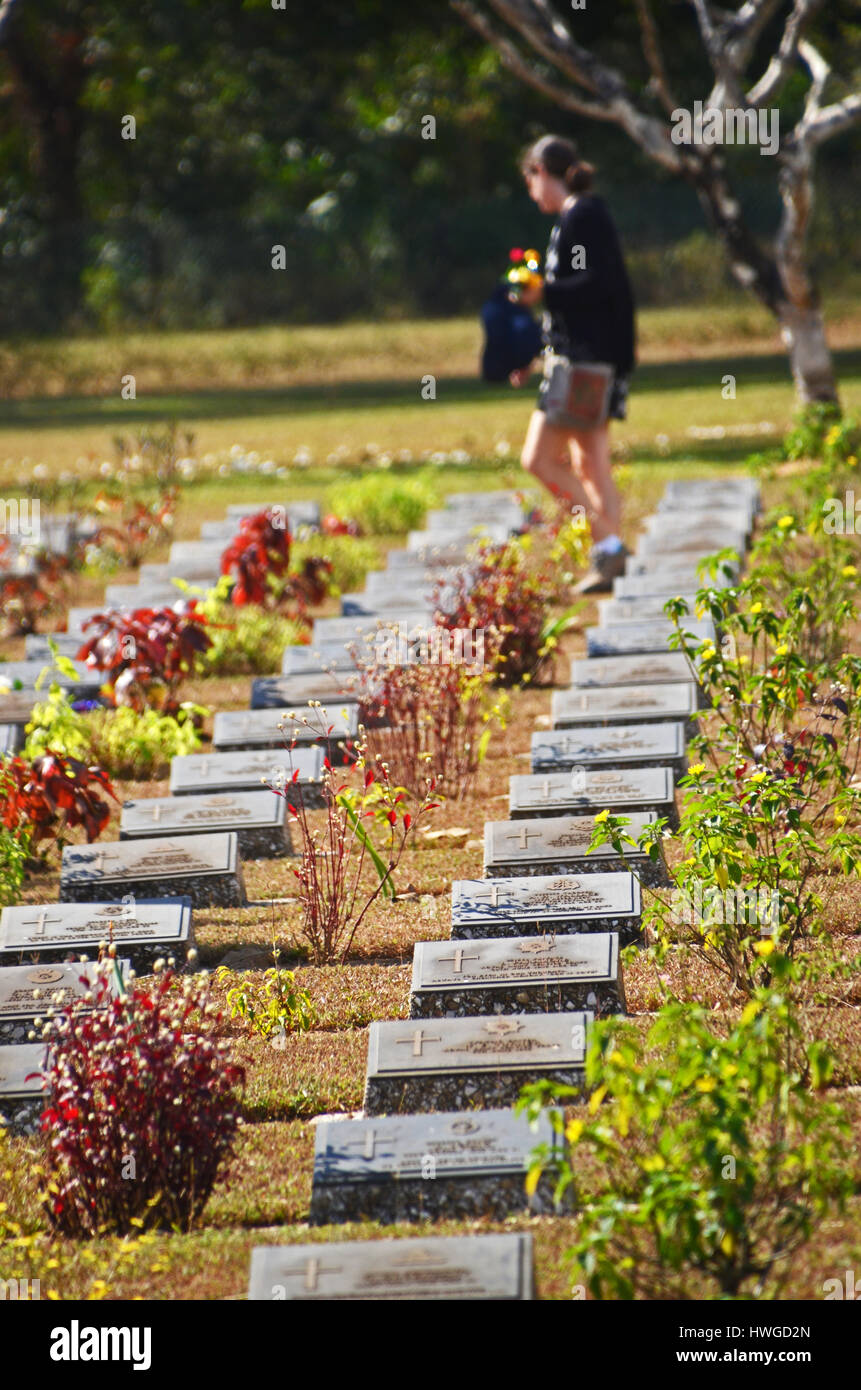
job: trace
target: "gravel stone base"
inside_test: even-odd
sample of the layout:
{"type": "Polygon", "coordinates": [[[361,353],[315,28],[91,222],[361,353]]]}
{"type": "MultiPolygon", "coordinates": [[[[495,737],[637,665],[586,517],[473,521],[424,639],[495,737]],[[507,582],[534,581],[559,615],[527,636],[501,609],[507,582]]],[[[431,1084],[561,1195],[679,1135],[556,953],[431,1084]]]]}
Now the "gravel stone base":
{"type": "Polygon", "coordinates": [[[41,1094],[37,1096],[17,1099],[11,1098],[0,1101],[0,1126],[6,1124],[10,1133],[30,1136],[39,1132],[41,1117],[46,1105],[46,1097],[41,1094]]]}
{"type": "Polygon", "coordinates": [[[27,1035],[34,1030],[37,1036],[35,1040],[39,1041],[44,1015],[37,1024],[35,1017],[28,1019],[0,1020],[0,1046],[22,1044],[34,1041],[27,1035]]]}
{"type": "MultiPolygon", "coordinates": [[[[571,874],[579,877],[591,873],[624,872],[619,861],[611,859],[596,860],[592,857],[585,856],[575,861],[562,858],[555,861],[546,859],[534,862],[516,861],[485,864],[484,878],[528,877],[571,874]]],[[[645,857],[631,855],[628,862],[635,868],[642,883],[647,886],[667,886],[670,880],[662,863],[654,863],[645,857]]]]}
{"type": "Polygon", "coordinates": [[[314,1185],[310,1208],[310,1223],[320,1225],[374,1220],[386,1224],[442,1219],[488,1219],[503,1220],[513,1212],[528,1211],[534,1215],[551,1215],[560,1209],[553,1205],[553,1179],[544,1176],[531,1200],[525,1193],[524,1173],[498,1173],[488,1175],[429,1179],[392,1179],[375,1182],[331,1183],[314,1185]]]}
{"type": "Polygon", "coordinates": [[[458,990],[421,990],[410,993],[410,1017],[418,1019],[428,1018],[463,1017],[498,1014],[543,1013],[566,1011],[592,1011],[596,1017],[626,1013],[624,990],[609,982],[585,981],[559,983],[514,985],[504,988],[473,988],[458,990]]]}
{"type": "Polygon", "coordinates": [[[368,1116],[424,1112],[506,1108],[514,1104],[524,1086],[542,1080],[549,1080],[573,1087],[583,1087],[585,1079],[583,1067],[544,1068],[435,1076],[393,1077],[369,1077],[366,1082],[363,1109],[368,1116]]]}
{"type": "Polygon", "coordinates": [[[620,945],[643,944],[642,918],[629,915],[620,916],[608,915],[585,919],[581,917],[568,919],[519,918],[515,920],[476,920],[451,924],[451,937],[452,941],[507,937],[524,937],[552,932],[562,934],[601,932],[617,932],[620,937],[620,945]]]}
{"type": "MultiPolygon", "coordinates": [[[[638,803],[627,807],[622,803],[609,807],[613,815],[628,815],[634,813],[653,813],[659,817],[666,817],[672,830],[677,830],[679,825],[678,812],[675,802],[638,803]]],[[[570,815],[587,813],[582,806],[568,805],[544,806],[537,805],[526,808],[510,808],[509,819],[513,820],[557,817],[562,814],[570,815]]],[[[604,809],[596,803],[595,810],[604,809]]]]}
{"type": "Polygon", "coordinates": [[[666,767],[673,771],[677,780],[686,774],[688,765],[687,755],[674,756],[654,754],[647,757],[627,758],[621,755],[594,761],[585,757],[567,759],[533,756],[530,761],[531,773],[554,773],[571,770],[576,765],[583,766],[589,770],[604,770],[610,768],[617,770],[637,769],[645,766],[666,767]]]}
{"type": "MultiPolygon", "coordinates": [[[[156,960],[174,958],[177,972],[182,973],[186,967],[188,951],[195,947],[195,941],[192,935],[181,941],[140,942],[133,939],[116,940],[118,955],[128,960],[137,975],[149,975],[156,960]]],[[[8,958],[4,958],[4,964],[34,965],[52,962],[66,962],[87,959],[94,962],[98,957],[98,943],[76,947],[67,945],[42,948],[38,950],[8,953],[8,958]]],[[[25,1037],[22,1041],[30,1041],[25,1037]]]]}
{"type": "Polygon", "coordinates": [[[241,907],[248,904],[241,863],[234,873],[201,874],[177,880],[136,878],[125,880],[114,879],[102,882],[90,880],[71,882],[61,880],[59,902],[115,902],[128,895],[142,898],[189,897],[193,907],[241,907]]]}
{"type": "Polygon", "coordinates": [[[290,839],[288,824],[285,819],[284,825],[280,827],[247,829],[237,829],[239,857],[244,860],[281,857],[295,854],[290,839]]]}

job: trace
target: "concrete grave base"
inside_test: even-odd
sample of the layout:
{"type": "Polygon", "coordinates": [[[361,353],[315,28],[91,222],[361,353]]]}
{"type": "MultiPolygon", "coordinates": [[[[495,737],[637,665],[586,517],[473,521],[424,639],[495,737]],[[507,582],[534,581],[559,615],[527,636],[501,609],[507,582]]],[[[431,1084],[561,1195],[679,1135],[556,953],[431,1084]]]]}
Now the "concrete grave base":
{"type": "Polygon", "coordinates": [[[554,1070],[545,1066],[533,1069],[518,1069],[443,1075],[375,1076],[367,1078],[363,1109],[368,1116],[423,1112],[506,1108],[515,1104],[524,1086],[545,1080],[571,1087],[583,1088],[586,1079],[583,1066],[561,1067],[554,1070]]]}

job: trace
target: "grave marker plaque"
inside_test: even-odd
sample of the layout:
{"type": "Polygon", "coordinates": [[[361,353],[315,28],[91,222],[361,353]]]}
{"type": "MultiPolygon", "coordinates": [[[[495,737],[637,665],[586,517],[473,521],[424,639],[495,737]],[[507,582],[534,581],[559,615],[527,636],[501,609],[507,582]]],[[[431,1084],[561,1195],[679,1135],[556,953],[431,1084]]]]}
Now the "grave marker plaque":
{"type": "MultiPolygon", "coordinates": [[[[73,1000],[82,998],[98,981],[96,962],[83,963],[47,963],[36,965],[0,965],[0,1047],[27,1042],[31,1032],[40,1033],[48,1010],[62,1008],[73,1000]]],[[[124,980],[130,967],[130,961],[120,959],[116,963],[124,980]]],[[[116,994],[116,981],[112,971],[108,981],[111,993],[116,994]]]]}
{"type": "MultiPolygon", "coordinates": [[[[0,687],[13,686],[19,683],[24,688],[34,690],[37,700],[46,700],[51,685],[55,684],[69,691],[73,698],[87,698],[97,693],[102,683],[102,678],[83,662],[74,662],[76,678],[53,667],[50,651],[47,647],[47,639],[45,639],[46,658],[0,663],[0,687]],[[36,684],[42,677],[40,688],[36,691],[36,684]]],[[[75,651],[82,645],[78,641],[75,651]]]]}
{"type": "MultiPolygon", "coordinates": [[[[590,852],[589,847],[595,820],[594,816],[555,816],[557,817],[523,819],[513,822],[485,822],[484,872],[486,878],[573,873],[582,875],[594,872],[623,871],[624,867],[612,845],[605,844],[590,852]]],[[[661,864],[656,864],[632,847],[625,847],[626,859],[645,884],[652,885],[666,883],[666,872],[661,864]]],[[[653,814],[633,812],[627,818],[626,834],[636,838],[645,826],[657,819],[653,814]]]]}
{"type": "Polygon", "coordinates": [[[360,651],[377,638],[383,639],[390,630],[397,636],[399,628],[403,625],[411,634],[414,629],[425,630],[434,625],[434,613],[429,610],[408,609],[402,606],[398,612],[386,617],[350,617],[315,619],[312,640],[314,644],[331,642],[354,643],[360,651]]]}
{"type": "Polygon", "coordinates": [[[283,1300],[440,1301],[517,1301],[533,1299],[532,1242],[529,1233],[500,1234],[381,1240],[258,1247],[252,1251],[249,1297],[251,1301],[283,1300]]]}
{"type": "Polygon", "coordinates": [[[685,725],[680,721],[645,725],[634,723],[603,728],[587,728],[533,733],[531,741],[532,772],[547,773],[582,767],[586,771],[597,768],[627,769],[646,766],[669,767],[679,778],[687,769],[685,725]]]}
{"type": "Polygon", "coordinates": [[[41,1043],[24,1043],[0,1047],[0,1125],[6,1124],[12,1134],[31,1135],[38,1133],[42,1114],[46,1107],[47,1097],[40,1072],[46,1065],[46,1046],[41,1043]]]}
{"type": "Polygon", "coordinates": [[[626,872],[591,873],[582,877],[570,874],[484,880],[457,880],[452,884],[451,941],[472,941],[486,938],[540,936],[564,933],[618,932],[623,946],[641,940],[641,889],[636,876],[626,872]]]}
{"type": "Polygon", "coordinates": [[[101,943],[113,940],[122,956],[130,958],[138,973],[147,973],[156,958],[174,955],[179,964],[194,944],[190,898],[153,899],[131,898],[125,901],[13,906],[4,908],[0,914],[0,960],[7,963],[44,962],[96,956],[101,943]]]}
{"type": "Polygon", "coordinates": [[[665,766],[621,770],[614,769],[538,774],[513,775],[509,779],[509,814],[512,819],[527,817],[543,817],[579,812],[593,815],[606,808],[615,814],[626,814],[632,811],[646,811],[669,819],[674,828],[677,824],[673,772],[665,766]]]}
{"type": "Polygon", "coordinates": [[[60,880],[60,902],[99,902],[139,894],[145,897],[188,897],[194,906],[242,906],[247,902],[236,834],[220,832],[209,834],[163,836],[101,844],[66,846],[63,852],[60,880]]]}
{"type": "MultiPolygon", "coordinates": [[[[38,634],[30,633],[25,636],[25,656],[27,660],[38,661],[43,665],[51,663],[53,658],[48,641],[55,643],[59,654],[74,660],[82,645],[82,638],[76,634],[54,632],[50,634],[38,634]]],[[[92,674],[92,667],[87,670],[92,674]]]]}
{"type": "Polygon", "coordinates": [[[0,757],[13,755],[19,748],[23,739],[23,733],[22,726],[18,724],[0,724],[0,757]]]}
{"type": "Polygon", "coordinates": [[[695,614],[696,597],[695,586],[693,592],[687,589],[667,596],[642,594],[631,598],[611,598],[597,601],[599,625],[604,626],[632,620],[650,620],[666,618],[665,606],[669,598],[682,598],[686,601],[691,617],[695,614]]]}
{"type": "MultiPolygon", "coordinates": [[[[672,622],[659,620],[646,620],[620,623],[599,627],[586,628],[587,653],[591,656],[607,656],[669,650],[669,638],[676,632],[672,622]]],[[[697,621],[685,616],[680,623],[682,632],[688,634],[688,640],[697,643],[716,639],[714,625],[710,620],[697,621]]]]}
{"type": "MultiPolygon", "coordinates": [[[[341,642],[327,642],[310,645],[297,644],[286,647],[282,659],[282,676],[303,677],[333,673],[337,676],[356,676],[357,659],[367,658],[368,649],[365,643],[346,644],[341,642]]],[[[261,677],[252,683],[252,708],[263,707],[253,702],[260,696],[256,693],[273,689],[278,677],[261,677]]],[[[284,703],[279,696],[278,703],[284,703]]]]}
{"type": "Polygon", "coordinates": [[[173,796],[196,794],[258,790],[264,785],[285,785],[297,769],[305,805],[322,805],[322,783],[324,751],[316,746],[291,750],[269,750],[223,753],[180,755],[171,760],[170,791],[173,796]]]}
{"type": "Polygon", "coordinates": [[[547,934],[468,941],[464,942],[420,942],[415,945],[410,1000],[410,1017],[416,1019],[450,1018],[515,1013],[544,1013],[589,1010],[597,1016],[625,1012],[625,997],[619,955],[619,936],[615,933],[547,934]]]}
{"type": "Polygon", "coordinates": [[[626,724],[634,720],[644,725],[685,720],[690,732],[694,732],[698,701],[695,687],[688,683],[656,685],[652,687],[641,685],[621,686],[604,689],[574,687],[552,693],[551,721],[553,730],[626,724]]]}
{"type": "Polygon", "coordinates": [[[341,708],[333,704],[332,708],[268,708],[246,711],[223,711],[216,713],[213,724],[212,744],[215,750],[224,751],[252,748],[281,748],[295,741],[297,745],[319,745],[325,748],[332,762],[344,755],[337,745],[347,739],[356,737],[358,730],[358,708],[355,703],[341,708]]]}
{"type": "Polygon", "coordinates": [[[265,788],[257,791],[149,798],[127,801],[123,805],[120,824],[120,840],[142,840],[168,835],[172,837],[232,830],[238,835],[239,856],[242,860],[283,856],[292,853],[285,799],[265,788]]]}
{"type": "Polygon", "coordinates": [[[646,597],[665,603],[669,598],[676,597],[703,587],[721,590],[728,587],[736,581],[720,573],[714,578],[700,578],[693,569],[683,570],[672,568],[651,569],[641,573],[629,573],[614,580],[614,597],[622,601],[637,600],[646,597]]]}
{"type": "Polygon", "coordinates": [[[370,1028],[364,1109],[367,1116],[416,1112],[488,1109],[513,1105],[525,1084],[545,1079],[576,1087],[583,1087],[587,1036],[592,1020],[591,1012],[501,1015],[490,1017],[372,1022],[370,1028]]]}
{"type": "Polygon", "coordinates": [[[669,533],[665,530],[643,534],[638,541],[636,551],[637,556],[658,555],[666,562],[704,552],[710,554],[730,548],[743,554],[746,548],[746,537],[745,532],[711,525],[696,527],[681,524],[677,532],[669,533]]]}
{"type": "Polygon", "coordinates": [[[513,1211],[527,1209],[534,1214],[554,1212],[551,1181],[545,1178],[532,1198],[526,1197],[525,1182],[531,1151],[540,1143],[552,1150],[560,1143],[547,1116],[542,1114],[535,1128],[508,1109],[472,1113],[432,1114],[338,1121],[319,1121],[315,1127],[315,1154],[310,1218],[312,1223],[325,1224],[372,1219],[386,1224],[442,1218],[490,1218],[502,1220],[513,1211]]]}
{"type": "Polygon", "coordinates": [[[571,684],[582,688],[693,683],[694,679],[687,659],[681,651],[616,657],[575,659],[571,662],[570,675],[571,684]]]}

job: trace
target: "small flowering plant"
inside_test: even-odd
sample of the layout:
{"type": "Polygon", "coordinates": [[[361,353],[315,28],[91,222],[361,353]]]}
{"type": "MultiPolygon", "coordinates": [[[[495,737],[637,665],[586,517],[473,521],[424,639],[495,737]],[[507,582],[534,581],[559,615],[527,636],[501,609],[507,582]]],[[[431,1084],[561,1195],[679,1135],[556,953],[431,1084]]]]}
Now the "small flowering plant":
{"type": "Polygon", "coordinates": [[[543,278],[540,272],[540,253],[533,249],[524,250],[518,246],[509,251],[510,266],[504,278],[509,285],[510,297],[515,298],[526,288],[542,290],[543,286],[543,278]]]}
{"type": "MultiPolygon", "coordinates": [[[[303,932],[316,965],[345,961],[355,937],[371,906],[381,897],[395,900],[394,875],[407,843],[409,831],[435,807],[436,778],[429,776],[414,813],[406,810],[406,790],[391,783],[387,762],[369,755],[361,730],[359,742],[348,741],[349,768],[335,763],[333,756],[325,756],[322,783],[323,811],[310,808],[297,769],[267,783],[277,795],[284,797],[300,840],[300,867],[292,871],[298,880],[303,932]],[[382,841],[376,844],[369,831],[368,820],[381,829],[382,841]]],[[[321,702],[311,702],[312,717],[290,715],[291,725],[315,723],[323,739],[331,739],[333,725],[327,725],[321,702]]],[[[287,747],[290,753],[296,746],[295,731],[287,747]]]]}
{"type": "Polygon", "coordinates": [[[49,1012],[42,1035],[49,1046],[44,1080],[50,1098],[41,1123],[47,1141],[42,1196],[50,1223],[62,1234],[77,1237],[112,1232],[123,1234],[153,1226],[188,1230],[199,1217],[232,1151],[240,1117],[237,1089],[244,1084],[244,1071],[229,1061],[229,1043],[216,1035],[221,1016],[210,1000],[208,981],[198,976],[177,976],[173,961],[157,962],[151,980],[121,979],[112,944],[101,954],[94,985],[59,1011],[49,1012]]]}

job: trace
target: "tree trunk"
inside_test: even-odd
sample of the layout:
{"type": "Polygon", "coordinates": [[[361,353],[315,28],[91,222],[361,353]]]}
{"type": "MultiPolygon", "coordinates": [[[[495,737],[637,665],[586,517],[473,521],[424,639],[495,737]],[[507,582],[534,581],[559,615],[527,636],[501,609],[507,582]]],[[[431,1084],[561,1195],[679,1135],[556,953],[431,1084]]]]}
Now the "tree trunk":
{"type": "Polygon", "coordinates": [[[827,343],[823,314],[818,305],[798,307],[784,301],[779,307],[782,338],[789,352],[791,370],[801,404],[805,405],[818,402],[839,403],[833,360],[827,343]]]}
{"type": "Polygon", "coordinates": [[[800,403],[806,405],[815,402],[838,403],[836,378],[818,298],[803,267],[802,224],[797,227],[798,236],[789,238],[784,224],[777,256],[768,255],[762,249],[744,221],[740,205],[729,187],[721,158],[712,157],[690,164],[686,174],[695,187],[712,227],[723,243],[733,275],[743,288],[754,293],[779,321],[782,339],[789,353],[790,366],[800,403]]]}

